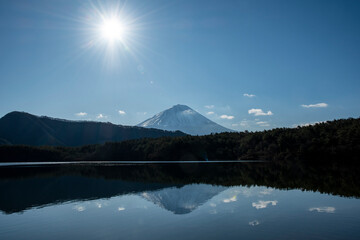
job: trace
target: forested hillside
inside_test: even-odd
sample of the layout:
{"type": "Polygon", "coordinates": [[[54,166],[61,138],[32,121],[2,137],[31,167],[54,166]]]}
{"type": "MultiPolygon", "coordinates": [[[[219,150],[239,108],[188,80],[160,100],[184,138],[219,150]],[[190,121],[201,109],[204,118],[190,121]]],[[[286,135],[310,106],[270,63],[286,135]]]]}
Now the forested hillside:
{"type": "Polygon", "coordinates": [[[24,144],[22,145],[40,146],[44,145],[53,146],[80,146],[90,144],[100,144],[111,141],[121,141],[142,138],[153,138],[167,136],[184,136],[185,134],[179,131],[167,131],[156,129],[148,129],[139,127],[116,125],[111,123],[88,121],[72,121],[61,119],[57,119],[43,116],[41,117],[23,112],[11,112],[0,119],[0,145],[7,145],[11,144],[15,145],[24,144]]]}
{"type": "Polygon", "coordinates": [[[260,132],[222,133],[203,136],[164,137],[152,139],[147,138],[118,142],[110,142],[98,145],[90,145],[79,147],[40,147],[18,146],[0,146],[0,154],[2,161],[49,161],[72,160],[166,160],[230,160],[245,159],[277,161],[281,160],[302,161],[325,161],[334,160],[346,162],[358,161],[360,154],[360,119],[344,119],[321,123],[311,126],[292,128],[281,128],[260,132]]]}

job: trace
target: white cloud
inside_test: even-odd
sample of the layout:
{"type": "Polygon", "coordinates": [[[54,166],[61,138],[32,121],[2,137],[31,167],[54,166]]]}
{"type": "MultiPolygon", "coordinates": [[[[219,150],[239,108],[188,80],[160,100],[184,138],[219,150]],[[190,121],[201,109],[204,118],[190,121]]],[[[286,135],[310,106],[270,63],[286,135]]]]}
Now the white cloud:
{"type": "Polygon", "coordinates": [[[208,204],[212,207],[216,207],[216,205],[217,204],[213,203],[208,204]]]}
{"type": "Polygon", "coordinates": [[[206,105],[205,108],[210,109],[212,109],[216,106],[212,105],[206,105]]]}
{"type": "Polygon", "coordinates": [[[315,104],[311,104],[307,105],[303,104],[301,106],[305,108],[324,108],[328,106],[328,104],[326,103],[319,103],[315,104]]]}
{"type": "Polygon", "coordinates": [[[265,127],[269,127],[271,126],[270,122],[266,121],[260,121],[259,119],[251,120],[243,119],[242,121],[232,124],[233,127],[246,128],[254,128],[265,127]]]}
{"type": "Polygon", "coordinates": [[[240,126],[245,127],[249,127],[249,121],[245,120],[244,120],[240,122],[240,126]]]}
{"type": "Polygon", "coordinates": [[[117,112],[121,115],[126,115],[126,112],[122,110],[120,110],[117,112]]]}
{"type": "Polygon", "coordinates": [[[95,117],[98,119],[105,119],[108,117],[104,115],[100,113],[101,114],[99,114],[95,117]]]}
{"type": "Polygon", "coordinates": [[[251,94],[246,93],[244,94],[243,95],[243,96],[251,98],[255,97],[257,95],[251,94]]]}
{"type": "Polygon", "coordinates": [[[215,113],[211,111],[206,113],[208,114],[206,115],[211,115],[215,113]]]}
{"type": "Polygon", "coordinates": [[[237,126],[244,127],[249,127],[249,121],[245,120],[244,120],[239,123],[233,123],[232,126],[235,127],[239,127],[237,126]]]}
{"type": "Polygon", "coordinates": [[[261,223],[257,220],[253,220],[255,221],[250,221],[249,224],[251,226],[255,226],[260,224],[261,223]]]}
{"type": "Polygon", "coordinates": [[[278,202],[279,201],[264,201],[260,200],[257,202],[253,202],[252,205],[254,207],[257,209],[261,209],[266,208],[270,203],[272,206],[276,206],[278,202]]]}
{"type": "Polygon", "coordinates": [[[226,119],[230,120],[236,118],[233,116],[225,115],[221,115],[220,118],[225,119],[226,119]]]}
{"type": "Polygon", "coordinates": [[[88,115],[87,114],[86,112],[81,112],[74,114],[79,117],[83,117],[88,115]]]}
{"type": "Polygon", "coordinates": [[[263,127],[267,127],[271,125],[267,122],[265,121],[259,121],[257,122],[256,123],[256,124],[263,127]]]}
{"type": "Polygon", "coordinates": [[[249,111],[248,109],[248,114],[254,114],[256,116],[269,116],[274,114],[270,111],[266,112],[267,113],[263,112],[263,110],[261,109],[250,109],[249,111]]]}
{"type": "Polygon", "coordinates": [[[118,211],[124,211],[126,209],[124,207],[120,207],[119,206],[118,211]]]}
{"type": "Polygon", "coordinates": [[[324,213],[333,213],[335,212],[335,208],[333,207],[315,207],[313,208],[309,208],[309,211],[326,212],[324,213]]]}
{"type": "Polygon", "coordinates": [[[223,200],[224,203],[228,203],[237,201],[237,197],[235,194],[233,197],[226,199],[223,200]]]}

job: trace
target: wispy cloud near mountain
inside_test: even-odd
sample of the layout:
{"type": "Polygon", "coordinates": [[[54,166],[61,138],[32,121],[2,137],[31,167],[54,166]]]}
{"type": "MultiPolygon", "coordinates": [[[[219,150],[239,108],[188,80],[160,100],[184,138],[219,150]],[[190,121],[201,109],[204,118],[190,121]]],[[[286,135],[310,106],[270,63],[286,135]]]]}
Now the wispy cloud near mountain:
{"type": "Polygon", "coordinates": [[[251,98],[255,97],[257,95],[245,93],[244,92],[243,96],[251,98]]]}
{"type": "Polygon", "coordinates": [[[83,117],[88,115],[87,114],[86,112],[81,112],[74,114],[79,117],[83,117]]]}
{"type": "Polygon", "coordinates": [[[323,108],[328,107],[328,104],[326,103],[319,103],[315,104],[311,104],[307,105],[303,104],[301,106],[305,108],[323,108]]]}

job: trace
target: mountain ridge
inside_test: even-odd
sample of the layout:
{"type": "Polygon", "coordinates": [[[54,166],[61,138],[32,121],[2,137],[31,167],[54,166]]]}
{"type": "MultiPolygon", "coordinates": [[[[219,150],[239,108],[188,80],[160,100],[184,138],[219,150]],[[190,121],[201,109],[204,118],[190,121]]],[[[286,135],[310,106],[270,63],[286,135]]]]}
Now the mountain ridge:
{"type": "Polygon", "coordinates": [[[112,141],[119,141],[143,138],[150,138],[168,136],[184,136],[185,134],[179,131],[173,132],[155,129],[148,129],[135,126],[126,126],[100,122],[90,121],[75,121],[53,118],[45,116],[37,116],[25,112],[13,111],[0,118],[0,144],[19,144],[40,146],[40,145],[63,146],[78,146],[92,144],[98,144],[112,141]]]}

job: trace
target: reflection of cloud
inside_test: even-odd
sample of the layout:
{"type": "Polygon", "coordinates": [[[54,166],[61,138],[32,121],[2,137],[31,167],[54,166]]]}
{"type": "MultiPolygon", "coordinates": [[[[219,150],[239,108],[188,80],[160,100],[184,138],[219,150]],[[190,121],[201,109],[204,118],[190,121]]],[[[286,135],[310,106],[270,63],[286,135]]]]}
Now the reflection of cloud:
{"type": "Polygon", "coordinates": [[[272,188],[268,189],[265,189],[259,192],[259,194],[264,195],[268,195],[272,193],[274,189],[270,189],[272,188]]]}
{"type": "Polygon", "coordinates": [[[124,207],[120,207],[119,206],[118,211],[122,211],[126,209],[124,207]]]}
{"type": "Polygon", "coordinates": [[[100,203],[96,203],[96,205],[98,208],[102,208],[102,204],[100,203]]]}
{"type": "Polygon", "coordinates": [[[211,115],[215,113],[212,111],[209,112],[207,112],[207,115],[211,115]]]}
{"type": "Polygon", "coordinates": [[[313,208],[309,208],[309,211],[326,212],[324,213],[334,213],[335,211],[335,207],[315,207],[313,208]]]}
{"type": "Polygon", "coordinates": [[[251,226],[255,226],[260,224],[261,223],[257,220],[253,220],[255,221],[250,221],[249,224],[251,226]]]}
{"type": "Polygon", "coordinates": [[[242,194],[243,196],[248,197],[252,196],[253,195],[250,189],[246,188],[248,189],[243,189],[242,194]]]}
{"type": "Polygon", "coordinates": [[[80,205],[76,205],[78,206],[75,206],[72,208],[79,212],[81,212],[85,210],[85,207],[80,205]]]}
{"type": "Polygon", "coordinates": [[[217,205],[214,203],[213,203],[208,204],[212,207],[216,207],[217,205]]]}
{"type": "Polygon", "coordinates": [[[276,206],[278,202],[279,201],[274,200],[276,201],[264,201],[260,200],[257,202],[253,202],[252,205],[254,207],[257,209],[260,209],[265,208],[270,204],[274,206],[276,206]]]}
{"type": "Polygon", "coordinates": [[[228,203],[237,201],[237,197],[235,194],[233,197],[226,199],[223,200],[224,203],[228,203]]]}
{"type": "Polygon", "coordinates": [[[185,204],[183,207],[183,208],[191,210],[196,208],[196,205],[194,204],[185,204]]]}

